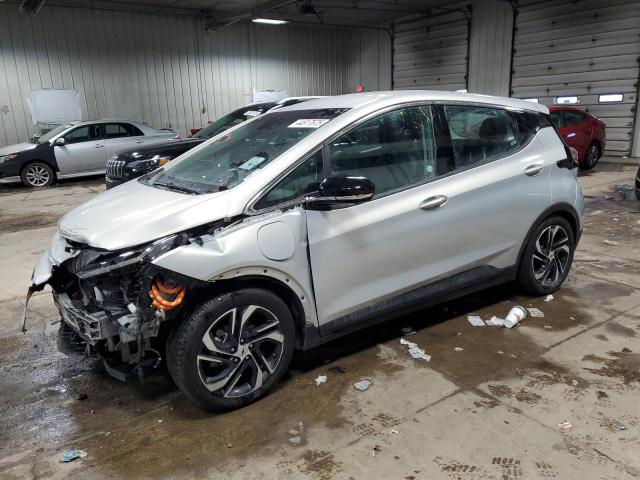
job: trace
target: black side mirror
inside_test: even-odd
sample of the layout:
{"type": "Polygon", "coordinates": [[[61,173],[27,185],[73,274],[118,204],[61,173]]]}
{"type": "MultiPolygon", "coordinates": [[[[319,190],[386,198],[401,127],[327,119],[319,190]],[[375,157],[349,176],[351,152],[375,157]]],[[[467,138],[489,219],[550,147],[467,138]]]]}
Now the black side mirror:
{"type": "Polygon", "coordinates": [[[364,177],[348,176],[335,176],[324,179],[319,185],[319,195],[307,197],[305,201],[306,208],[313,210],[326,210],[337,204],[354,204],[369,201],[373,197],[375,190],[375,185],[368,179],[364,177]]]}

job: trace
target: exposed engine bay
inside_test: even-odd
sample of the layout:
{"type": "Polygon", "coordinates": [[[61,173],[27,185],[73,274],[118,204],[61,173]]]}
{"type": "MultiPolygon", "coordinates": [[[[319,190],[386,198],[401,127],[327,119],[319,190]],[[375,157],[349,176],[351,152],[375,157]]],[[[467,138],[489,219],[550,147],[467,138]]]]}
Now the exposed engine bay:
{"type": "Polygon", "coordinates": [[[51,284],[54,300],[62,319],[59,335],[59,346],[67,353],[94,357],[96,353],[101,356],[109,373],[123,381],[134,374],[142,379],[144,367],[157,365],[161,360],[164,343],[160,336],[162,323],[175,317],[184,305],[188,290],[196,280],[185,278],[151,264],[152,259],[176,247],[189,243],[189,236],[185,233],[164,238],[144,247],[115,252],[93,248],[87,245],[71,241],[58,236],[56,246],[64,249],[63,261],[58,264],[52,259],[49,278],[44,283],[31,287],[30,293],[43,288],[46,283],[51,284]]]}

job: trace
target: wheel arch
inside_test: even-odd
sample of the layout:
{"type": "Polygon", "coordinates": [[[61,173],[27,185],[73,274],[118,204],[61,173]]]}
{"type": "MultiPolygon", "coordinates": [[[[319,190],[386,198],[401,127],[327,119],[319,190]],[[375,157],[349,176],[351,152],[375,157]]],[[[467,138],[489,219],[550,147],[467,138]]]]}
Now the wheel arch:
{"type": "Polygon", "coordinates": [[[578,213],[573,206],[567,203],[559,203],[551,206],[541,213],[532,224],[520,248],[516,265],[519,266],[527,246],[535,231],[538,226],[541,223],[552,216],[559,216],[568,221],[572,229],[572,230],[576,244],[580,237],[580,222],[578,213]]]}
{"type": "Polygon", "coordinates": [[[53,175],[52,183],[55,184],[57,181],[57,174],[59,170],[56,164],[41,158],[32,158],[25,160],[22,164],[19,169],[19,175],[22,179],[22,175],[27,168],[35,163],[41,163],[46,165],[52,169],[53,175]]]}
{"type": "Polygon", "coordinates": [[[275,294],[286,304],[290,311],[293,319],[296,333],[295,346],[299,349],[304,345],[305,333],[308,327],[316,323],[315,309],[312,298],[290,277],[285,274],[266,267],[254,268],[247,267],[223,274],[217,275],[213,281],[199,288],[198,298],[203,300],[213,294],[225,293],[244,288],[252,287],[267,290],[275,294]]]}

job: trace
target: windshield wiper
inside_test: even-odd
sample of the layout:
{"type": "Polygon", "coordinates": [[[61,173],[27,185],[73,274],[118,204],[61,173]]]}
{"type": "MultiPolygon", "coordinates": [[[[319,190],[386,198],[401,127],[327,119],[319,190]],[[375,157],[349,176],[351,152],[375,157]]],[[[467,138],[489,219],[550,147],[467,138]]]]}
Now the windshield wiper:
{"type": "Polygon", "coordinates": [[[151,185],[153,186],[157,186],[164,187],[168,189],[184,193],[191,194],[197,194],[198,192],[194,190],[172,183],[153,182],[151,185]]]}

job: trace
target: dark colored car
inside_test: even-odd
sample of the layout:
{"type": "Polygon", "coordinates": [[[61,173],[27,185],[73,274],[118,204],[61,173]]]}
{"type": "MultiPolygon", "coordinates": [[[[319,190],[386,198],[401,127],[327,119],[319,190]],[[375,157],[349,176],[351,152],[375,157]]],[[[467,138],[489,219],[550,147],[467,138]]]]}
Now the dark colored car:
{"type": "Polygon", "coordinates": [[[639,168],[636,174],[635,183],[635,193],[636,197],[640,202],[640,168],[639,168]]]}
{"type": "Polygon", "coordinates": [[[166,144],[124,150],[115,155],[107,161],[105,181],[108,189],[152,171],[221,132],[249,119],[262,114],[274,107],[276,103],[267,102],[247,106],[236,110],[224,116],[201,130],[192,137],[183,141],[166,144]]]}
{"type": "Polygon", "coordinates": [[[578,152],[578,160],[580,169],[592,169],[597,163],[604,151],[606,143],[606,135],[605,124],[597,118],[577,108],[563,105],[554,105],[549,108],[551,121],[563,140],[571,147],[575,148],[578,152]]]}

